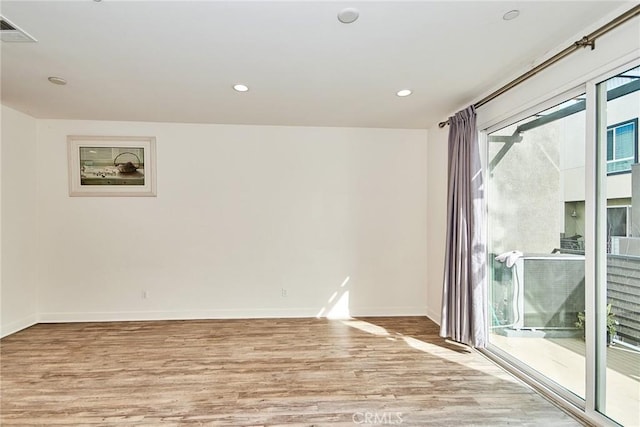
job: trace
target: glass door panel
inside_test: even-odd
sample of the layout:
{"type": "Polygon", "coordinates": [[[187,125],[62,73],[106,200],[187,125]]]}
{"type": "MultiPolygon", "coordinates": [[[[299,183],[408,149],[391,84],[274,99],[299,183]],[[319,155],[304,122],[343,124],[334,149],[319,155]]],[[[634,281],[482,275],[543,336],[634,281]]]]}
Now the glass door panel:
{"type": "Polygon", "coordinates": [[[640,67],[636,67],[599,84],[597,88],[597,124],[598,168],[597,211],[606,218],[597,218],[597,269],[602,272],[596,285],[596,370],[596,410],[619,423],[628,426],[640,426],[640,166],[638,162],[638,119],[640,115],[640,67]]]}
{"type": "MultiPolygon", "coordinates": [[[[489,264],[490,268],[490,343],[513,362],[546,378],[558,388],[582,400],[585,396],[585,352],[584,329],[585,294],[585,124],[585,96],[581,95],[487,135],[488,163],[489,264]]],[[[621,148],[621,156],[629,154],[621,148]]]]}

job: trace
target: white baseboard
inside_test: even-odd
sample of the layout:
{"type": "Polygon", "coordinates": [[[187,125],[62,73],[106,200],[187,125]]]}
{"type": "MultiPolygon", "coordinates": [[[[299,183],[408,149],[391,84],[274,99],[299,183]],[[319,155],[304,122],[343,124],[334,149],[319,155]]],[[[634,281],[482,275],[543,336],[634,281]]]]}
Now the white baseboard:
{"type": "MultiPolygon", "coordinates": [[[[182,320],[207,319],[232,319],[255,318],[312,318],[319,317],[320,312],[319,308],[300,308],[298,309],[255,309],[249,310],[231,309],[180,311],[155,311],[133,312],[59,312],[39,313],[39,323],[93,322],[118,321],[182,320]]],[[[412,316],[426,316],[426,307],[384,307],[370,308],[355,308],[349,311],[352,317],[412,316]]]]}
{"type": "Polygon", "coordinates": [[[353,317],[387,317],[410,316],[426,316],[427,312],[427,307],[364,307],[362,308],[354,308],[350,309],[350,315],[353,317]]]}
{"type": "Polygon", "coordinates": [[[0,333],[0,338],[3,338],[7,336],[15,333],[21,330],[25,329],[38,323],[38,314],[33,314],[22,319],[5,324],[2,325],[0,333]]]}
{"type": "Polygon", "coordinates": [[[307,310],[253,310],[249,311],[241,310],[228,310],[221,309],[217,310],[170,311],[117,312],[62,312],[40,313],[40,323],[86,322],[121,321],[141,321],[164,320],[184,320],[207,319],[230,319],[253,318],[284,318],[307,317],[315,317],[316,313],[312,313],[307,310]]]}
{"type": "Polygon", "coordinates": [[[440,312],[428,307],[427,310],[427,317],[432,320],[432,321],[438,325],[440,325],[441,316],[440,312]]]}

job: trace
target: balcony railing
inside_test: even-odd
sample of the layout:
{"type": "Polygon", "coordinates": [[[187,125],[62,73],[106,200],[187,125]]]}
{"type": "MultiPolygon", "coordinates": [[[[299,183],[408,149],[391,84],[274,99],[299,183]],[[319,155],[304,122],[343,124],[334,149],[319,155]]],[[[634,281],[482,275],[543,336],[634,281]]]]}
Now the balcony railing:
{"type": "MultiPolygon", "coordinates": [[[[494,327],[516,330],[535,329],[539,331],[548,330],[547,334],[558,333],[558,329],[564,329],[567,335],[572,328],[575,332],[574,336],[582,335],[575,326],[578,311],[584,312],[584,262],[579,249],[564,248],[557,251],[568,255],[562,256],[559,252],[554,255],[540,257],[544,262],[533,263],[513,266],[521,271],[512,270],[497,262],[493,261],[492,318],[494,327]],[[528,326],[527,319],[546,319],[528,326]]],[[[607,254],[607,303],[612,305],[611,310],[617,320],[616,333],[618,340],[640,348],[640,256],[619,255],[607,254]]]]}
{"type": "Polygon", "coordinates": [[[607,297],[608,301],[612,306],[612,311],[620,325],[617,325],[617,334],[620,338],[623,341],[636,346],[640,346],[640,257],[633,256],[613,255],[609,254],[607,257],[607,297]]]}

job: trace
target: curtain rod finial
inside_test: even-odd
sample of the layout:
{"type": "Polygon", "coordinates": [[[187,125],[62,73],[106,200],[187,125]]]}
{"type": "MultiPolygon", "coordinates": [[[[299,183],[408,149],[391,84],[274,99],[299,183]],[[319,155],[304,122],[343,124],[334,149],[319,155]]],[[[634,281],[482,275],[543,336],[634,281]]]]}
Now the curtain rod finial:
{"type": "Polygon", "coordinates": [[[443,128],[450,123],[448,122],[450,121],[443,121],[445,122],[440,122],[438,126],[440,127],[438,128],[443,128]]]}

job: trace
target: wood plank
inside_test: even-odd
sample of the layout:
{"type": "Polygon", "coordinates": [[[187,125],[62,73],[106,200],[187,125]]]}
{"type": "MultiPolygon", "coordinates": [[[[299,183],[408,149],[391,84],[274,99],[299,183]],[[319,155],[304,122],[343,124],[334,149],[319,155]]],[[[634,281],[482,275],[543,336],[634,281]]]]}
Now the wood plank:
{"type": "Polygon", "coordinates": [[[356,319],[349,321],[317,319],[274,319],[40,324],[1,340],[1,425],[213,425],[217,426],[284,425],[289,426],[336,425],[352,426],[371,421],[379,424],[411,426],[486,425],[538,425],[575,426],[579,423],[476,352],[438,338],[438,326],[422,317],[356,319]]]}

